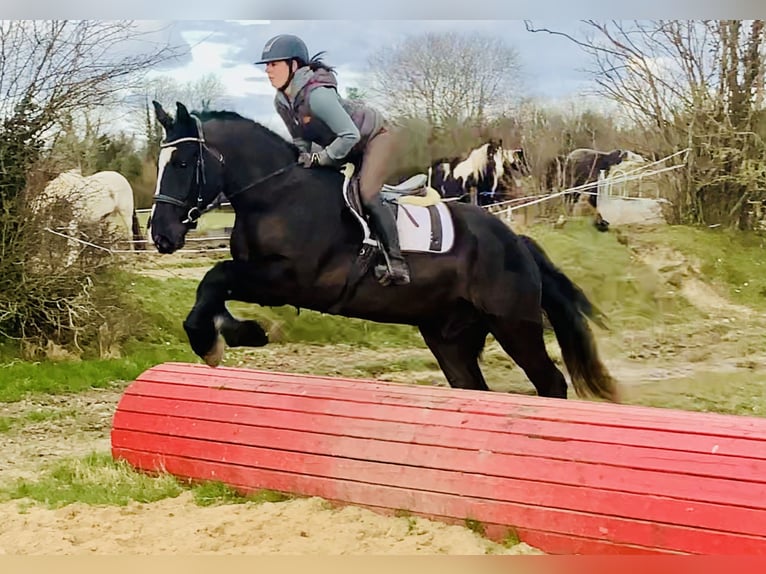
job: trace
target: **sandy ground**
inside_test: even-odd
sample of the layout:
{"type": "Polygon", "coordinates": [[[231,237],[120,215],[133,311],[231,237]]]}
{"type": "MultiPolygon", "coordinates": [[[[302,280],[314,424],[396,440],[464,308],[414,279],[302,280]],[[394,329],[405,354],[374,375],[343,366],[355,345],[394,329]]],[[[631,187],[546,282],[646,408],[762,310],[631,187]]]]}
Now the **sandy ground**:
{"type": "Polygon", "coordinates": [[[136,503],[123,507],[74,504],[54,511],[36,507],[19,512],[17,503],[0,504],[0,514],[4,526],[0,536],[0,554],[227,554],[354,555],[377,554],[409,555],[418,554],[530,554],[538,552],[523,543],[508,549],[486,540],[465,527],[444,524],[414,517],[386,517],[358,507],[333,508],[320,498],[295,499],[283,502],[250,503],[200,507],[192,501],[190,493],[186,492],[178,497],[149,504],[136,503]]]}

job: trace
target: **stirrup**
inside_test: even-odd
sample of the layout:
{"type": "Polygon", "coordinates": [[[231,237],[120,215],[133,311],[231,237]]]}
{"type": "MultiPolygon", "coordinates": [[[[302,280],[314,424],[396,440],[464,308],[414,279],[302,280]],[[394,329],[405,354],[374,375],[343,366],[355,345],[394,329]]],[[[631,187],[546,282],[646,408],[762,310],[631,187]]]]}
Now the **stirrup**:
{"type": "Polygon", "coordinates": [[[385,249],[381,249],[385,263],[374,266],[374,274],[379,283],[385,287],[392,284],[399,285],[409,284],[411,281],[409,270],[405,261],[400,257],[402,268],[398,269],[402,274],[395,273],[391,257],[385,249]]]}

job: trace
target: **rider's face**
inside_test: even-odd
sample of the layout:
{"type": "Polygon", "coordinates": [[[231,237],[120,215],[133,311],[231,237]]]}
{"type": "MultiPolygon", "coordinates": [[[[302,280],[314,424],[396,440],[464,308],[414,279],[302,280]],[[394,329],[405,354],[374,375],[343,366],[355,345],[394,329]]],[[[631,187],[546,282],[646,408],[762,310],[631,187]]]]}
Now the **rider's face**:
{"type": "Polygon", "coordinates": [[[283,60],[272,62],[266,63],[266,72],[272,86],[277,89],[283,88],[289,78],[290,70],[287,61],[283,60]]]}

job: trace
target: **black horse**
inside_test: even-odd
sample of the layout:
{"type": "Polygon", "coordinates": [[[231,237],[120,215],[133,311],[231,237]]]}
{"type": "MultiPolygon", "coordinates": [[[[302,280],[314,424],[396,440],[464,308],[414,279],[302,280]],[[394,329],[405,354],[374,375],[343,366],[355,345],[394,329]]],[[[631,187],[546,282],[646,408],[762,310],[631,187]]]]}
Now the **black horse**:
{"type": "MultiPolygon", "coordinates": [[[[157,193],[151,217],[151,237],[159,253],[171,253],[184,246],[185,236],[202,209],[222,190],[236,213],[230,244],[232,259],[216,263],[199,283],[196,301],[184,324],[192,349],[212,367],[221,363],[224,341],[230,346],[263,346],[269,339],[258,322],[235,319],[225,306],[228,299],[275,307],[285,305],[376,321],[417,326],[452,387],[489,391],[477,362],[489,332],[523,369],[541,396],[567,398],[567,381],[547,353],[543,337],[543,308],[562,348],[563,357],[577,395],[618,400],[614,382],[598,355],[587,317],[602,325],[600,315],[581,291],[549,259],[532,239],[514,234],[502,221],[474,205],[438,202],[435,206],[449,217],[442,232],[452,231],[452,247],[444,253],[404,248],[413,281],[406,286],[381,285],[370,266],[370,260],[380,254],[363,226],[364,218],[348,204],[344,174],[333,168],[306,169],[297,165],[297,148],[270,129],[230,111],[191,114],[178,102],[175,120],[155,101],[153,105],[166,136],[160,151],[157,193]]],[[[414,205],[398,209],[415,215],[414,205]]]]}

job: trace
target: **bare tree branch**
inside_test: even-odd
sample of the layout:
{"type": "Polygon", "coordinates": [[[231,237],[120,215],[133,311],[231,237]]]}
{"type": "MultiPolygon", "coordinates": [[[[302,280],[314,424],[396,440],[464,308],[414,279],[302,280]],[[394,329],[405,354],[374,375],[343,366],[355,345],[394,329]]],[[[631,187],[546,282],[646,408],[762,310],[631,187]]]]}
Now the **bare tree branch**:
{"type": "Polygon", "coordinates": [[[520,95],[520,66],[517,51],[498,37],[459,34],[454,32],[444,32],[409,36],[397,44],[381,50],[370,60],[371,80],[370,93],[382,99],[387,110],[397,116],[426,118],[432,126],[438,126],[453,121],[471,120],[481,123],[492,115],[501,112],[520,95]]]}
{"type": "Polygon", "coordinates": [[[736,223],[742,225],[746,198],[766,188],[766,148],[757,126],[765,120],[762,107],[765,42],[763,21],[690,21],[666,20],[605,22],[583,21],[590,32],[582,38],[525,23],[527,30],[558,35],[570,40],[590,56],[591,72],[598,94],[614,102],[665,152],[672,153],[681,145],[692,149],[689,173],[684,183],[689,219],[695,221],[736,223]]]}
{"type": "Polygon", "coordinates": [[[3,21],[0,25],[0,44],[3,57],[0,61],[0,117],[7,117],[23,100],[30,100],[54,123],[59,115],[79,108],[102,105],[119,92],[140,79],[140,73],[160,62],[178,55],[178,51],[168,46],[156,46],[139,54],[128,50],[129,44],[142,36],[131,21],[92,21],[41,20],[37,21],[3,21]]]}

